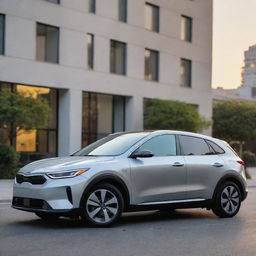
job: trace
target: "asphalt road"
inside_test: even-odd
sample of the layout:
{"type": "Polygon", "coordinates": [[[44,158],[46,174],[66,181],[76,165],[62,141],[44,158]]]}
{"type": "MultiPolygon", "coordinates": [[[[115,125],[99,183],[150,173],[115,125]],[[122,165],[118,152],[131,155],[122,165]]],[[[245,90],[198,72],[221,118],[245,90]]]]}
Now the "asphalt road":
{"type": "Polygon", "coordinates": [[[78,220],[61,219],[54,223],[47,223],[37,218],[34,214],[13,210],[7,202],[0,202],[0,256],[39,256],[44,255],[51,256],[70,255],[74,256],[78,255],[89,256],[130,256],[134,255],[143,256],[169,256],[186,255],[205,256],[209,255],[234,256],[256,256],[256,188],[250,188],[248,199],[243,204],[239,214],[235,218],[229,219],[220,219],[214,216],[211,211],[197,209],[183,210],[177,210],[174,214],[168,213],[161,213],[156,211],[124,214],[120,222],[112,228],[90,228],[83,226],[78,220]]]}

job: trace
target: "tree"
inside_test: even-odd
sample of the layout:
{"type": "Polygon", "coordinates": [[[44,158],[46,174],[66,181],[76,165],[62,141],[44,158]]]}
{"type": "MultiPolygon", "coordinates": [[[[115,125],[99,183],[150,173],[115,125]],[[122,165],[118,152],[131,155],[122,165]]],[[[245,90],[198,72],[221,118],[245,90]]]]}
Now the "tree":
{"type": "Polygon", "coordinates": [[[207,128],[211,123],[202,118],[195,107],[191,105],[182,102],[166,100],[152,99],[146,108],[144,120],[144,124],[146,129],[168,129],[188,131],[192,132],[196,132],[200,131],[204,128],[207,128]]]}
{"type": "Polygon", "coordinates": [[[214,104],[213,111],[213,136],[226,140],[230,143],[238,142],[240,145],[240,155],[242,152],[242,146],[245,141],[251,140],[256,138],[256,104],[254,103],[243,102],[231,101],[221,101],[214,104]]]}
{"type": "Polygon", "coordinates": [[[28,130],[40,128],[44,128],[47,126],[48,118],[50,111],[49,105],[43,98],[39,97],[35,98],[29,93],[18,92],[4,91],[0,91],[0,128],[6,130],[8,135],[9,144],[12,144],[14,138],[25,130],[28,130]]]}

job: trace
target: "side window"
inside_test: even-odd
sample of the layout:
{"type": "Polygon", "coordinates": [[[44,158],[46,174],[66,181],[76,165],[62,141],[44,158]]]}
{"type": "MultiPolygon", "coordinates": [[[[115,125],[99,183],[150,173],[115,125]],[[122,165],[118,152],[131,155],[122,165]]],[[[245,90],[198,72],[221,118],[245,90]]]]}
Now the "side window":
{"type": "Polygon", "coordinates": [[[209,144],[216,154],[224,154],[225,152],[222,148],[215,143],[211,141],[207,140],[208,145],[209,144]]]}
{"type": "Polygon", "coordinates": [[[182,151],[184,155],[208,155],[212,154],[212,153],[209,147],[205,141],[204,139],[199,138],[190,136],[180,135],[179,138],[181,146],[182,151]]]}
{"type": "Polygon", "coordinates": [[[172,156],[177,154],[176,147],[176,139],[175,135],[161,135],[153,138],[144,143],[140,148],[140,150],[149,150],[154,153],[155,156],[172,156]]]}

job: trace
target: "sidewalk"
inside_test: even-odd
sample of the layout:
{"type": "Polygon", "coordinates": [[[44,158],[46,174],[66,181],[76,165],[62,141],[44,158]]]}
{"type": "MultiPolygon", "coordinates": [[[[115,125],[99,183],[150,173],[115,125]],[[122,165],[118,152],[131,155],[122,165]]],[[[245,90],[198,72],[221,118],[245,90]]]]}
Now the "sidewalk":
{"type": "Polygon", "coordinates": [[[247,180],[247,182],[249,187],[256,187],[256,167],[250,167],[246,169],[249,171],[249,172],[252,178],[253,179],[247,180]]]}
{"type": "Polygon", "coordinates": [[[0,202],[10,201],[12,198],[12,192],[13,180],[8,180],[4,179],[6,180],[0,180],[0,202]]]}
{"type": "MultiPolygon", "coordinates": [[[[0,202],[10,201],[12,198],[12,190],[13,180],[0,180],[0,202]]],[[[252,168],[248,168],[248,170],[252,178],[251,180],[247,180],[249,188],[250,187],[255,187],[256,189],[256,167],[252,168]]]]}

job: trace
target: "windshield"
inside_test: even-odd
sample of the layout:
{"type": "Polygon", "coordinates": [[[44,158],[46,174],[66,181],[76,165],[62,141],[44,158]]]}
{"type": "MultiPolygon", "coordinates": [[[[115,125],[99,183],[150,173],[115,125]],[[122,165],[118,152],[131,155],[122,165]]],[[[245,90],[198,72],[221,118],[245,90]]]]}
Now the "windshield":
{"type": "Polygon", "coordinates": [[[114,134],[110,135],[91,144],[74,154],[74,156],[115,156],[120,155],[124,153],[132,146],[147,135],[149,133],[128,133],[124,134],[114,134]]]}

